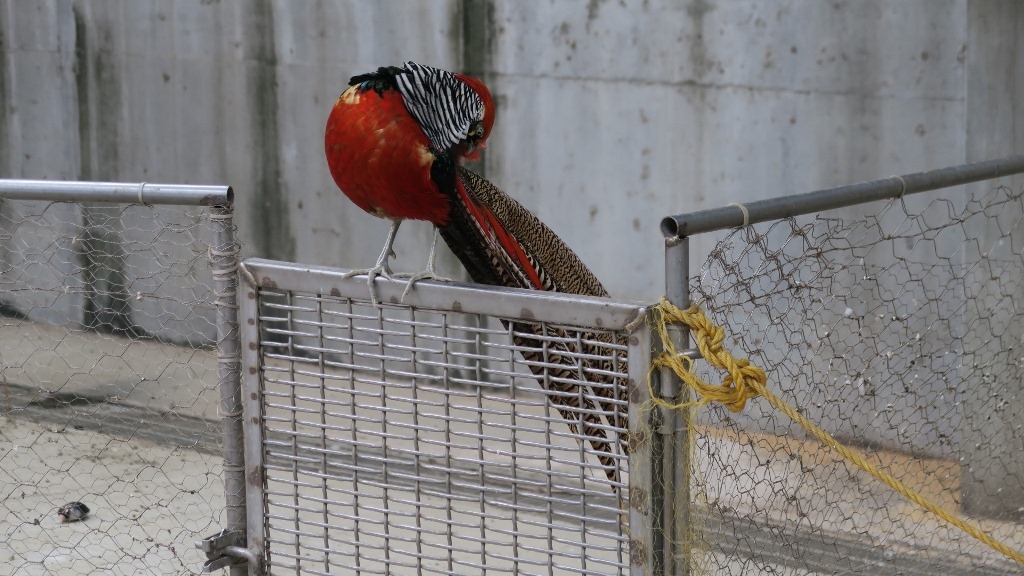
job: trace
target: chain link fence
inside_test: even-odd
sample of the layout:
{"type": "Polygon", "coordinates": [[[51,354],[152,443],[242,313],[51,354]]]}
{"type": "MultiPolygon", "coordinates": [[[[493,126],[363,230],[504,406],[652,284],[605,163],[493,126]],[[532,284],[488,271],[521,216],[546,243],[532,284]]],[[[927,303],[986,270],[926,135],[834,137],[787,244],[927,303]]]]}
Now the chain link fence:
{"type": "Polygon", "coordinates": [[[218,356],[218,343],[226,340],[220,315],[235,302],[224,272],[218,280],[210,263],[218,260],[228,268],[235,257],[230,210],[211,207],[212,202],[230,205],[230,188],[153,185],[6,181],[0,187],[0,575],[65,574],[179,574],[195,572],[204,558],[193,546],[197,536],[220,530],[225,518],[225,505],[219,387],[225,358],[218,356]],[[57,508],[79,501],[89,513],[80,521],[63,522],[57,508]],[[193,205],[147,205],[139,202],[180,202],[193,205]]]}
{"type": "MultiPolygon", "coordinates": [[[[716,244],[692,283],[692,300],[727,331],[726,347],[768,372],[768,388],[813,422],[921,495],[968,519],[1014,550],[1024,550],[1024,287],[1024,190],[982,183],[962,192],[932,193],[750,225],[731,232],[716,244]]],[[[1022,566],[926,512],[808,435],[805,430],[759,399],[737,414],[712,404],[695,411],[692,426],[692,522],[683,549],[692,554],[689,566],[697,574],[1019,574],[1022,566]]],[[[721,376],[698,369],[705,382],[719,381],[721,376]]]]}

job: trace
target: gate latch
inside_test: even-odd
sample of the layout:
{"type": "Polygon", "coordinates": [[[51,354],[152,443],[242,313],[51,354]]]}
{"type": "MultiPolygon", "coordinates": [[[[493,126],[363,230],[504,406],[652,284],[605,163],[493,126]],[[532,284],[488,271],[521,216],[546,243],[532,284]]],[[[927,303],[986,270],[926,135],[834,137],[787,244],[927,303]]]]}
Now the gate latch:
{"type": "Polygon", "coordinates": [[[244,547],[245,534],[241,531],[236,531],[223,530],[218,533],[196,542],[196,548],[204,552],[207,557],[202,569],[204,573],[209,573],[220,569],[244,565],[247,562],[251,562],[254,566],[258,566],[257,558],[250,550],[244,547]]]}

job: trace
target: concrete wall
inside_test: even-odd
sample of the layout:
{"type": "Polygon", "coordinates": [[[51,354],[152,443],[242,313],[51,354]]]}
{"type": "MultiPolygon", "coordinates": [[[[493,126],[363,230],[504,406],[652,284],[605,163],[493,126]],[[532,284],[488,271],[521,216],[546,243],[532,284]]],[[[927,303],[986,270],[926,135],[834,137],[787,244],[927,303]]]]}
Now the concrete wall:
{"type": "MultiPolygon", "coordinates": [[[[977,109],[968,89],[968,40],[983,2],[965,0],[724,2],[655,0],[640,2],[344,1],[214,1],[142,2],[127,0],[1,2],[0,167],[3,176],[230,183],[239,191],[239,230],[251,254],[357,268],[373,260],[387,225],[363,214],[337,193],[323,161],[322,132],[327,111],[351,74],[407,59],[484,75],[498,97],[499,121],[483,168],[487,175],[524,202],[577,248],[617,296],[647,298],[662,292],[658,222],[662,215],[962,162],[976,148],[966,122],[977,109]]],[[[398,245],[397,269],[420,267],[429,233],[427,225],[408,225],[398,245]]],[[[976,34],[992,44],[1003,43],[1005,32],[976,34]]],[[[1006,146],[987,146],[984,157],[1010,153],[1006,146]]],[[[458,275],[457,262],[448,257],[447,270],[458,275]]]]}
{"type": "MultiPolygon", "coordinates": [[[[1024,342],[1024,327],[1020,321],[1020,303],[1024,297],[1024,280],[1020,270],[1000,270],[998,263],[993,272],[1001,281],[993,283],[991,274],[974,285],[973,301],[966,307],[965,326],[984,326],[965,345],[967,352],[963,361],[962,441],[960,454],[963,506],[967,511],[1024,521],[1024,367],[1019,349],[1024,342]],[[991,366],[982,371],[974,366],[991,366]]],[[[967,55],[965,155],[971,161],[994,157],[1010,152],[1024,153],[1024,4],[1015,0],[986,0],[968,3],[968,44],[974,48],[967,55]]],[[[1008,247],[1018,259],[1024,252],[1024,232],[1018,224],[1013,230],[1008,247]]],[[[990,223],[984,230],[979,226],[966,231],[984,245],[999,233],[990,223]]],[[[1019,177],[1009,181],[1014,190],[1024,189],[1024,178],[1019,177]]],[[[988,191],[985,182],[967,187],[976,193],[988,191]]],[[[1021,214],[1002,214],[1001,218],[1022,218],[1021,214]]]]}
{"type": "MultiPolygon", "coordinates": [[[[1024,144],[1022,45],[1024,15],[1016,0],[834,0],[552,1],[442,0],[429,2],[336,0],[179,0],[172,2],[128,0],[0,0],[0,175],[10,177],[232,184],[237,191],[239,232],[247,254],[346,267],[368,266],[380,249],[388,224],[362,213],[337,192],[323,160],[322,135],[327,112],[350,75],[408,59],[481,75],[498,99],[498,121],[481,171],[536,213],[577,249],[615,296],[652,299],[663,292],[661,216],[1021,152],[1024,144]]],[[[396,246],[398,270],[419,270],[426,255],[430,227],[406,223],[396,246]]],[[[442,273],[462,275],[450,253],[441,260],[442,273]]],[[[716,237],[694,240],[697,264],[716,237]]],[[[1019,449],[1009,471],[1024,479],[1019,449]]]]}
{"type": "Polygon", "coordinates": [[[589,9],[575,3],[505,3],[495,12],[497,85],[509,101],[502,112],[516,120],[502,125],[493,146],[496,169],[488,172],[566,235],[581,227],[583,241],[574,242],[617,294],[640,296],[661,293],[662,276],[658,259],[635,258],[635,254],[658,251],[658,216],[791,193],[963,160],[963,53],[967,36],[963,1],[942,1],[825,3],[813,2],[649,2],[646,9],[612,2],[592,2],[589,9]]]}

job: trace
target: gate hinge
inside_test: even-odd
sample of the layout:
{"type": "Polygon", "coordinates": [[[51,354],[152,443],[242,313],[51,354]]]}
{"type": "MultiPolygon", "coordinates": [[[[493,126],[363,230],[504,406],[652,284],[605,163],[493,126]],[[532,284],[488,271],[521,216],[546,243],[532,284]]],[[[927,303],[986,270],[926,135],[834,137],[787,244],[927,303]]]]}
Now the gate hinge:
{"type": "Polygon", "coordinates": [[[224,568],[244,565],[248,562],[255,566],[260,565],[255,553],[244,547],[245,535],[242,531],[234,531],[222,530],[221,532],[196,542],[196,548],[204,552],[208,559],[203,565],[202,572],[209,573],[224,568]]]}

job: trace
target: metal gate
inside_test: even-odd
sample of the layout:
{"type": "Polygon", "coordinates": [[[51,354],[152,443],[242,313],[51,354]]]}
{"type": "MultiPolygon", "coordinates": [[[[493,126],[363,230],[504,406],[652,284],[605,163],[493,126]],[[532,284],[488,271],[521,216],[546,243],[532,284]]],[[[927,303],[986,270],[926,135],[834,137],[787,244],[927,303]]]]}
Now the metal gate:
{"type": "Polygon", "coordinates": [[[608,574],[644,571],[650,559],[650,454],[643,411],[651,346],[642,305],[598,298],[453,284],[419,283],[401,306],[397,303],[405,282],[377,279],[381,308],[370,306],[364,279],[343,277],[343,271],[252,259],[243,264],[240,310],[247,463],[248,546],[274,573],[443,574],[487,573],[546,574],[608,574]]]}

